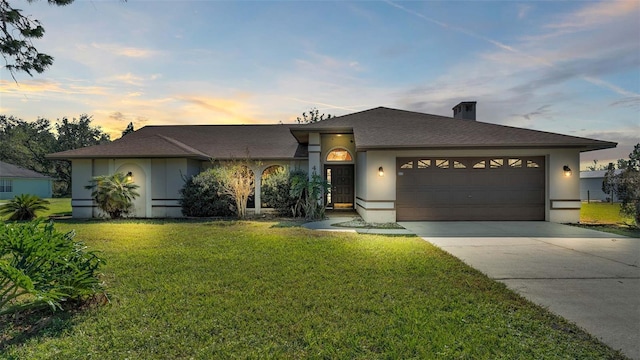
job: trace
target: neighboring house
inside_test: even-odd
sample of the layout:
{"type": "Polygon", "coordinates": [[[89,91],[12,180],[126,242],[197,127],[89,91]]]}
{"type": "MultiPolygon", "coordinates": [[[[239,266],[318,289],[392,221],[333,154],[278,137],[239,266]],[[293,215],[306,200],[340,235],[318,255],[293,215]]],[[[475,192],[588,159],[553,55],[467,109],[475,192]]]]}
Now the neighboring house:
{"type": "Polygon", "coordinates": [[[256,175],[255,214],[261,211],[261,175],[268,168],[275,165],[302,169],[320,174],[331,184],[331,190],[324,197],[329,208],[353,208],[368,222],[392,222],[406,220],[539,220],[565,223],[579,221],[580,198],[578,169],[581,152],[616,147],[616,143],[486,123],[475,121],[475,102],[464,102],[454,107],[454,118],[381,107],[309,124],[147,126],[112,143],[51,154],[48,158],[72,160],[73,217],[90,217],[99,215],[86,186],[93,176],[117,172],[132,173],[134,182],[140,185],[135,214],[139,217],[180,217],[179,190],[184,185],[184,177],[195,175],[211,165],[210,159],[221,160],[249,158],[261,161],[253,170],[256,175]],[[574,169],[574,174],[566,174],[565,169],[574,169]]]}
{"type": "MultiPolygon", "coordinates": [[[[606,194],[602,189],[604,178],[607,171],[605,170],[600,170],[598,171],[586,171],[580,172],[580,198],[584,201],[611,201],[612,195],[614,202],[620,201],[615,194],[606,194]]],[[[614,171],[616,175],[622,172],[619,168],[614,171]]]]}
{"type": "Polygon", "coordinates": [[[53,180],[52,178],[41,174],[34,171],[22,168],[15,165],[0,161],[0,200],[13,199],[16,195],[25,194],[30,194],[38,196],[42,198],[52,198],[52,186],[53,180]]]}

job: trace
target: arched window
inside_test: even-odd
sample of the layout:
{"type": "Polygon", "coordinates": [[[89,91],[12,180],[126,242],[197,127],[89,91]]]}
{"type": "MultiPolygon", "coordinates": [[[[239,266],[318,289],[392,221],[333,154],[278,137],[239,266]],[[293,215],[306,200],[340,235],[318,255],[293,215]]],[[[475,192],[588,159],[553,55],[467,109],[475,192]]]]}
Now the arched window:
{"type": "Polygon", "coordinates": [[[352,157],[348,150],[347,150],[343,148],[337,148],[332,150],[327,154],[326,161],[331,162],[344,162],[353,161],[352,157]]]}

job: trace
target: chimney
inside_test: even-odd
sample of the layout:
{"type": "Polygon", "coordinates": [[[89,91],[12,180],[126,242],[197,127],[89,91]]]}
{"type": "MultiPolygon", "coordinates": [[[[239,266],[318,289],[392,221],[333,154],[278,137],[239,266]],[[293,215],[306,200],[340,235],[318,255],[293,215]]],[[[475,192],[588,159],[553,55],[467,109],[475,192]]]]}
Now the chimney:
{"type": "Polygon", "coordinates": [[[461,102],[457,105],[452,108],[453,112],[453,117],[457,119],[476,120],[476,101],[470,101],[468,102],[461,102]]]}

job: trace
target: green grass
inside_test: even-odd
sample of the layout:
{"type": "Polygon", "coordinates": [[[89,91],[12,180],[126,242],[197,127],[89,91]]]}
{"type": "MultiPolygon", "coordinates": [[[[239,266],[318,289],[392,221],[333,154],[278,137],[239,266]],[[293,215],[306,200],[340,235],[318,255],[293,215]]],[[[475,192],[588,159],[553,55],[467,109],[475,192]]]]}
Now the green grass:
{"type": "Polygon", "coordinates": [[[629,224],[633,223],[633,218],[624,216],[620,212],[620,203],[585,203],[583,202],[581,207],[580,218],[581,223],[608,224],[629,224]]]}
{"type": "MultiPolygon", "coordinates": [[[[40,211],[35,214],[39,217],[64,216],[71,215],[72,211],[71,202],[71,198],[48,198],[44,200],[51,202],[48,206],[50,210],[44,211],[40,211]]],[[[10,200],[0,200],[0,205],[2,205],[10,200]]],[[[0,216],[0,221],[9,217],[7,216],[0,216]]]]}
{"type": "Polygon", "coordinates": [[[624,216],[620,212],[620,203],[582,203],[580,215],[580,224],[574,224],[574,226],[578,226],[600,231],[607,232],[630,237],[640,238],[640,229],[635,227],[633,218],[624,216]]]}
{"type": "Polygon", "coordinates": [[[108,262],[103,274],[112,303],[71,316],[58,314],[20,338],[18,331],[25,328],[23,323],[0,319],[0,357],[10,359],[63,359],[88,358],[111,359],[220,359],[235,358],[430,359],[434,358],[501,359],[623,358],[576,327],[534,305],[439,249],[417,238],[316,232],[300,228],[278,228],[267,222],[111,221],[59,222],[60,230],[77,230],[77,239],[84,239],[91,248],[101,250],[108,262]]]}

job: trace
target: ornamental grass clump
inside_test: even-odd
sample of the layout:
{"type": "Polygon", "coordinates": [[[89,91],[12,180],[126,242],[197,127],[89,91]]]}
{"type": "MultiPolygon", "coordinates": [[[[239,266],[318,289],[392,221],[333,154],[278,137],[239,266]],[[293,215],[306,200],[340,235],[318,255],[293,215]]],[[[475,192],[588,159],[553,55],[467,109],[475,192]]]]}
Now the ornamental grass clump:
{"type": "Polygon", "coordinates": [[[106,263],[95,251],[88,251],[84,243],[72,240],[75,235],[74,231],[63,233],[55,230],[52,222],[46,223],[40,220],[26,223],[8,223],[0,224],[0,315],[49,306],[52,310],[61,309],[65,301],[86,299],[103,290],[103,285],[99,278],[99,268],[106,263]]]}

